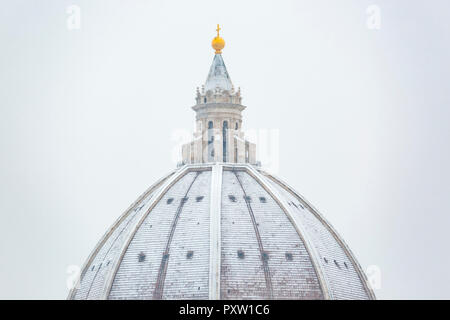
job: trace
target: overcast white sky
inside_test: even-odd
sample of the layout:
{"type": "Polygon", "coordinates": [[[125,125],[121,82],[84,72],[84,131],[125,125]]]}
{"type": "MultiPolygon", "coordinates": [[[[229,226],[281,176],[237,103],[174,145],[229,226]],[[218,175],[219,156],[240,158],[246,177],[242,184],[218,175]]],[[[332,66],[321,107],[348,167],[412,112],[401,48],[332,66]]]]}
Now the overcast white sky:
{"type": "Polygon", "coordinates": [[[450,92],[450,3],[446,1],[367,1],[363,0],[345,1],[188,1],[44,0],[38,1],[0,0],[0,298],[66,299],[67,266],[81,265],[107,228],[148,186],[173,169],[174,133],[193,129],[195,88],[204,82],[214,55],[210,46],[217,22],[222,25],[222,34],[226,41],[223,57],[234,85],[241,87],[245,106],[244,129],[279,129],[279,175],[302,194],[320,210],[344,238],[364,268],[376,264],[381,270],[381,289],[375,291],[377,297],[386,299],[449,298],[450,186],[450,92]],[[66,9],[71,3],[81,7],[81,29],[68,31],[66,9]],[[381,11],[381,29],[373,30],[366,27],[368,5],[377,5],[381,11]]]}

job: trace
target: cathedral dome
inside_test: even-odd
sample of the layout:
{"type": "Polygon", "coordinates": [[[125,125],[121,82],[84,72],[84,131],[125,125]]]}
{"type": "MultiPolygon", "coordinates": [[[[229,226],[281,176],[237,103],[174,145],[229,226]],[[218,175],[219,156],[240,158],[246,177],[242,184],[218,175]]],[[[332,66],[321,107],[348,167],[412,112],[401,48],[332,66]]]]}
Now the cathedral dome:
{"type": "Polygon", "coordinates": [[[154,184],[131,205],[104,235],[86,261],[77,284],[69,294],[69,299],[372,299],[375,297],[359,264],[343,240],[319,212],[298,193],[283,181],[262,169],[256,158],[255,144],[247,141],[241,127],[243,106],[240,91],[234,91],[221,55],[216,54],[206,82],[207,87],[216,89],[197,90],[196,105],[192,108],[196,113],[196,130],[192,141],[182,147],[182,162],[178,168],[154,184]]]}
{"type": "Polygon", "coordinates": [[[69,296],[73,299],[370,299],[375,297],[368,286],[363,271],[342,239],[320,213],[301,196],[281,180],[250,164],[219,164],[186,165],[171,173],[151,187],[122,215],[101,240],[88,259],[83,269],[78,289],[74,289],[69,296]]]}

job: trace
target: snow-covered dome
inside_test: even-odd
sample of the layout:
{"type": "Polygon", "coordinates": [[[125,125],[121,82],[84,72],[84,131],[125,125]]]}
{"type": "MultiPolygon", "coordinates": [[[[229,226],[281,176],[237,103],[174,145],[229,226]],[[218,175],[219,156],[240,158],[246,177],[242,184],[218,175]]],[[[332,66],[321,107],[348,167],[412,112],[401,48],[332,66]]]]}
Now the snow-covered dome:
{"type": "Polygon", "coordinates": [[[117,221],[100,241],[88,259],[82,271],[79,288],[71,291],[69,298],[74,299],[371,299],[375,297],[368,287],[364,273],[346,245],[329,223],[302,197],[285,183],[252,165],[217,163],[216,164],[186,165],[165,177],[147,190],[117,221]]]}
{"type": "Polygon", "coordinates": [[[262,170],[256,158],[256,145],[245,139],[245,133],[241,130],[243,105],[240,90],[234,91],[220,51],[216,52],[206,83],[206,90],[197,90],[196,105],[192,107],[196,114],[196,127],[193,140],[182,147],[182,166],[153,185],[117,220],[100,241],[85,263],[78,284],[69,294],[69,299],[371,299],[375,298],[358,263],[342,239],[325,219],[301,196],[281,180],[262,170]],[[217,88],[213,95],[208,89],[217,88]]]}

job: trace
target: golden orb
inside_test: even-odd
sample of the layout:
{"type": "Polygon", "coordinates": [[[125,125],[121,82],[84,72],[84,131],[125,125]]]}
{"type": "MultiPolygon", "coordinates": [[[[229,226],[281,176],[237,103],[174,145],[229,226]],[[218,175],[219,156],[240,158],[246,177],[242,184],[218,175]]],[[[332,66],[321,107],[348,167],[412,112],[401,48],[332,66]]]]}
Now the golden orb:
{"type": "Polygon", "coordinates": [[[211,44],[216,54],[221,54],[222,52],[221,50],[224,48],[225,44],[225,43],[224,39],[220,37],[219,33],[220,29],[219,24],[217,26],[216,32],[217,30],[217,36],[213,39],[211,44]]]}

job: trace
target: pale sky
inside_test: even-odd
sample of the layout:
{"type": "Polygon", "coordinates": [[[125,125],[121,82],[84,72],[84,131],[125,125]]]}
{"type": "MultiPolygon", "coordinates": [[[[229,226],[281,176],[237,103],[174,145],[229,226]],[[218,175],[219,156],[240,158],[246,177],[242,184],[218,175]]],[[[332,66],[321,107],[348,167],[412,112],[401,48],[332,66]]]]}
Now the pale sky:
{"type": "Polygon", "coordinates": [[[218,22],[226,45],[223,56],[234,85],[241,87],[244,106],[244,129],[279,131],[279,176],[303,195],[327,218],[345,240],[364,269],[374,264],[381,269],[381,288],[374,291],[379,299],[449,299],[450,187],[450,4],[447,0],[348,1],[243,1],[45,0],[37,1],[1,0],[0,17],[0,299],[66,299],[67,268],[72,265],[81,266],[102,235],[122,212],[149,186],[175,167],[173,156],[176,134],[193,130],[195,89],[205,81],[214,53],[210,45],[218,22]],[[68,30],[66,8],[74,4],[81,8],[80,30],[68,30]],[[380,29],[368,29],[366,9],[375,4],[380,11],[380,29]]]}

